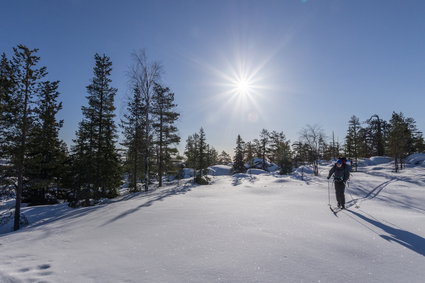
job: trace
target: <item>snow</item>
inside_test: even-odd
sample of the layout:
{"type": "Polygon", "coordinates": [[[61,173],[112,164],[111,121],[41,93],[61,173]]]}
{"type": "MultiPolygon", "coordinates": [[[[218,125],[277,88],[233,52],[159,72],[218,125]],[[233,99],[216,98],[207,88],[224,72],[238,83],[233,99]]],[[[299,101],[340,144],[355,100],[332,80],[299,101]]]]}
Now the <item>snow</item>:
{"type": "MultiPolygon", "coordinates": [[[[147,193],[127,194],[98,206],[72,209],[63,204],[35,207],[26,207],[22,209],[31,224],[21,230],[0,235],[0,282],[349,282],[423,282],[425,275],[425,168],[421,166],[410,166],[398,173],[392,172],[394,164],[373,158],[374,165],[363,165],[361,172],[353,172],[346,196],[348,209],[335,215],[328,208],[329,195],[333,206],[335,197],[326,178],[330,166],[320,166],[320,176],[316,177],[306,172],[303,181],[295,175],[283,176],[272,174],[237,174],[232,176],[224,174],[226,167],[216,167],[212,185],[194,186],[191,179],[176,181],[147,193]]],[[[1,203],[3,211],[11,203],[1,203]]]]}
{"type": "MultiPolygon", "coordinates": [[[[262,169],[263,167],[263,159],[259,158],[254,158],[250,163],[246,163],[245,166],[247,169],[253,167],[257,168],[258,169],[262,169]]],[[[274,163],[270,163],[272,162],[265,161],[265,166],[267,170],[267,171],[272,172],[277,170],[280,168],[274,163]]]]}
{"type": "Polygon", "coordinates": [[[425,168],[425,154],[423,153],[415,153],[406,158],[406,162],[409,164],[416,165],[424,166],[425,168]]]}
{"type": "Polygon", "coordinates": [[[214,166],[210,166],[208,169],[208,174],[214,176],[220,176],[231,175],[232,173],[232,168],[231,166],[223,165],[216,165],[214,166]]]}
{"type": "Polygon", "coordinates": [[[359,167],[366,166],[378,165],[388,163],[392,160],[392,158],[383,156],[374,156],[376,157],[372,157],[365,159],[359,160],[358,165],[359,167]]]}

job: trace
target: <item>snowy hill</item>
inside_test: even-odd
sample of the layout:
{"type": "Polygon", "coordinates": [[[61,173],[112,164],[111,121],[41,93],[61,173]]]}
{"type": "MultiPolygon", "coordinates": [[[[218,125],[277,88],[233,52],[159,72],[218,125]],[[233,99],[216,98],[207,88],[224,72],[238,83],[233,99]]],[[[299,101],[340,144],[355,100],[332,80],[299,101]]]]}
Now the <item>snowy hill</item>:
{"type": "MultiPolygon", "coordinates": [[[[72,209],[63,204],[50,206],[22,208],[31,225],[17,232],[0,235],[0,282],[302,282],[424,282],[425,272],[425,167],[412,164],[400,173],[393,173],[391,162],[364,162],[361,172],[353,173],[346,195],[348,209],[335,215],[328,209],[328,182],[325,177],[330,166],[320,166],[321,176],[315,177],[305,169],[303,181],[297,174],[283,177],[271,174],[239,174],[231,177],[223,166],[215,168],[214,184],[206,186],[193,186],[190,179],[177,182],[155,191],[124,196],[95,207],[72,209]]],[[[330,199],[334,204],[334,195],[331,190],[330,199]]]]}

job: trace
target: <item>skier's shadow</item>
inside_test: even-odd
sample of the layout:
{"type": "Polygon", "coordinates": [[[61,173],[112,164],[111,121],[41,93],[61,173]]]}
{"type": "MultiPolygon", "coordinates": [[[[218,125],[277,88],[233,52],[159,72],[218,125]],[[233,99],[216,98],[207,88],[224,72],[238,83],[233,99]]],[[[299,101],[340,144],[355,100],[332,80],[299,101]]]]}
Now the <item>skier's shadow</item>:
{"type": "Polygon", "coordinates": [[[352,210],[345,210],[351,213],[361,219],[381,229],[390,235],[383,235],[378,233],[380,237],[390,242],[394,242],[399,244],[425,257],[425,238],[405,230],[395,228],[385,224],[373,219],[367,217],[352,210]]]}

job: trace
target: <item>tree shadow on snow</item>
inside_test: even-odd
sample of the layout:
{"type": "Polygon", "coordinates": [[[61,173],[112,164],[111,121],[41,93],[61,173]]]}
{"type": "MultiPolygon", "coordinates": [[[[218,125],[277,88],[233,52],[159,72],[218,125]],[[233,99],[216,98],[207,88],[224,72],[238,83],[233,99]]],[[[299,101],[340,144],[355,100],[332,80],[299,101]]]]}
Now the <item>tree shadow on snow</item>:
{"type": "Polygon", "coordinates": [[[258,178],[249,174],[244,174],[240,173],[238,174],[234,174],[232,177],[232,185],[235,186],[241,185],[244,180],[246,180],[250,182],[250,183],[254,183],[257,179],[258,178]]]}
{"type": "MultiPolygon", "coordinates": [[[[390,242],[398,243],[399,244],[419,254],[420,255],[425,256],[425,238],[418,235],[402,229],[392,227],[388,225],[374,219],[367,217],[366,216],[351,210],[346,210],[346,211],[371,224],[378,228],[379,228],[386,232],[389,235],[380,234],[366,226],[369,229],[376,233],[382,238],[390,242]]],[[[359,220],[358,222],[362,224],[359,220]]]]}
{"type": "Polygon", "coordinates": [[[379,197],[387,202],[404,209],[412,209],[421,213],[425,213],[425,209],[414,205],[412,200],[410,200],[406,195],[400,194],[395,198],[391,197],[395,195],[394,191],[391,195],[384,196],[379,194],[390,184],[399,181],[399,178],[393,178],[380,184],[371,190],[367,190],[367,189],[359,186],[353,187],[347,186],[346,191],[351,197],[355,202],[361,202],[371,200],[375,198],[379,195],[379,197]],[[400,200],[401,197],[404,200],[400,200]],[[365,196],[360,196],[363,194],[365,196]]]}
{"type": "Polygon", "coordinates": [[[192,185],[188,184],[186,184],[182,187],[177,189],[175,188],[164,190],[162,190],[155,194],[150,194],[147,196],[154,197],[149,200],[134,208],[128,210],[102,224],[101,226],[104,226],[112,223],[127,216],[136,212],[142,208],[147,207],[149,207],[156,202],[164,200],[164,199],[175,195],[184,194],[191,190],[192,185]]]}

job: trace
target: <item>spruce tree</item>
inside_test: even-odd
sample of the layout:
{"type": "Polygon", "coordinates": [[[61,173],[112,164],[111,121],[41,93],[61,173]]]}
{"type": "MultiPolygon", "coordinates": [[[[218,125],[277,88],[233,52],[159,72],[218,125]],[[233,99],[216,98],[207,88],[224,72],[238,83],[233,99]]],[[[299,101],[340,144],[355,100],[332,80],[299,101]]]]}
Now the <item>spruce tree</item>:
{"type": "Polygon", "coordinates": [[[162,185],[162,176],[170,166],[171,156],[177,153],[176,148],[171,148],[171,144],[176,144],[180,142],[180,138],[177,134],[177,127],[174,125],[180,114],[175,111],[176,104],[174,102],[174,93],[170,92],[170,88],[163,88],[160,84],[155,84],[155,92],[152,98],[152,113],[154,121],[153,125],[156,135],[156,139],[155,143],[158,148],[158,153],[157,157],[159,184],[160,188],[162,185]]]}
{"type": "Polygon", "coordinates": [[[111,198],[116,196],[121,179],[119,155],[115,146],[117,137],[116,132],[116,127],[114,121],[114,100],[117,90],[110,86],[111,82],[112,63],[106,55],[95,54],[95,59],[94,76],[91,82],[87,87],[88,97],[88,106],[82,106],[83,119],[80,123],[73,149],[76,178],[77,199],[84,199],[87,201],[91,198],[98,199],[104,197],[111,198]]]}
{"type": "Polygon", "coordinates": [[[237,136],[236,145],[234,159],[233,168],[233,172],[236,173],[244,173],[246,170],[244,162],[244,142],[241,137],[240,135],[237,136]]]}

